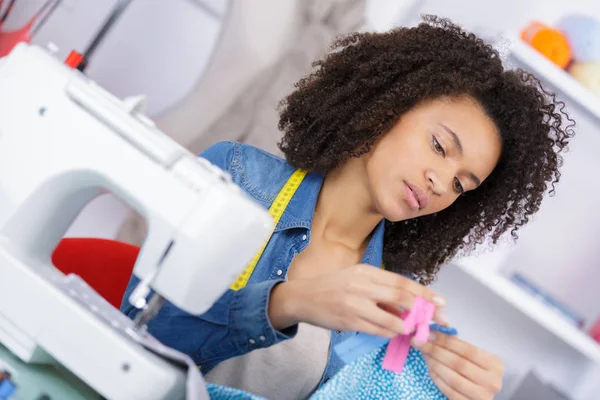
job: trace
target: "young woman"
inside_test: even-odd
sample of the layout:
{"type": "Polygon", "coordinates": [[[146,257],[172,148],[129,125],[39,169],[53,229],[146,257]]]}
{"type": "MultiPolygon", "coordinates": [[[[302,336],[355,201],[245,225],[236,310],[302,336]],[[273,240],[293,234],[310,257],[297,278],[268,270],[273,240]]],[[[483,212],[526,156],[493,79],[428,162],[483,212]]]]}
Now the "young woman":
{"type": "MultiPolygon", "coordinates": [[[[205,315],[192,316],[167,303],[149,326],[149,331],[166,344],[189,354],[199,365],[209,381],[246,390],[273,399],[303,399],[331,377],[343,365],[330,347],[359,331],[389,337],[404,332],[397,310],[410,308],[416,295],[437,303],[436,321],[444,323],[443,300],[427,288],[444,262],[490,237],[493,241],[509,230],[516,239],[516,233],[539,208],[544,195],[559,179],[560,152],[572,136],[569,117],[531,74],[504,69],[497,52],[473,35],[440,18],[428,17],[420,26],[381,33],[356,33],[335,41],[331,54],[314,64],[314,72],[297,83],[295,91],[282,102],[280,129],[285,133],[280,144],[285,160],[240,143],[218,143],[200,155],[228,172],[245,191],[267,209],[295,171],[308,171],[284,212],[248,283],[241,290],[228,290],[205,315]]],[[[503,368],[500,359],[458,338],[438,334],[420,347],[435,383],[450,399],[491,399],[500,389],[503,368]]],[[[123,311],[133,318],[136,311],[124,301],[123,311]]],[[[133,277],[124,299],[138,281],[133,277]]]]}

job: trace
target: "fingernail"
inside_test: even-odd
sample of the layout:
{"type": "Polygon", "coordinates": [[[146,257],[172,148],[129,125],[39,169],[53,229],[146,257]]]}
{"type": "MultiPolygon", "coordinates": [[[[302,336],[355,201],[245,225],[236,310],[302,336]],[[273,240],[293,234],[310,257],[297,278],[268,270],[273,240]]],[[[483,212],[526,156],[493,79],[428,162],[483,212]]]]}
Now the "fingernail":
{"type": "Polygon", "coordinates": [[[438,310],[436,312],[436,318],[440,323],[444,324],[448,324],[448,320],[446,315],[444,311],[438,310]]]}
{"type": "Polygon", "coordinates": [[[436,340],[437,336],[435,333],[431,332],[430,333],[428,339],[429,341],[433,341],[436,340]]]}
{"type": "Polygon", "coordinates": [[[445,306],[446,304],[446,300],[444,298],[437,296],[436,295],[433,299],[434,304],[436,304],[438,306],[445,306]]]}
{"type": "Polygon", "coordinates": [[[413,339],[415,338],[411,339],[411,345],[416,348],[419,348],[423,346],[425,344],[422,342],[416,340],[417,339],[413,339]]]}

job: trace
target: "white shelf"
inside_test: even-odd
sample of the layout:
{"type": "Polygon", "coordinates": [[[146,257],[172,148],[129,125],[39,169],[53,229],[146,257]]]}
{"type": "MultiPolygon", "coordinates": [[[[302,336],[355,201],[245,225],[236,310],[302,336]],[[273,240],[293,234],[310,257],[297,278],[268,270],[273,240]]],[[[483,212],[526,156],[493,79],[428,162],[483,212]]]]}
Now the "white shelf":
{"type": "Polygon", "coordinates": [[[582,107],[600,121],[600,96],[596,95],[581,84],[566,72],[558,67],[536,50],[516,36],[512,35],[505,35],[506,38],[510,40],[511,44],[510,54],[530,72],[537,76],[538,78],[551,84],[563,94],[582,107]]]}
{"type": "Polygon", "coordinates": [[[600,345],[585,333],[573,325],[563,317],[543,304],[542,302],[536,299],[505,277],[497,273],[458,262],[459,263],[452,263],[481,283],[494,293],[569,345],[589,359],[600,364],[600,345]]]}

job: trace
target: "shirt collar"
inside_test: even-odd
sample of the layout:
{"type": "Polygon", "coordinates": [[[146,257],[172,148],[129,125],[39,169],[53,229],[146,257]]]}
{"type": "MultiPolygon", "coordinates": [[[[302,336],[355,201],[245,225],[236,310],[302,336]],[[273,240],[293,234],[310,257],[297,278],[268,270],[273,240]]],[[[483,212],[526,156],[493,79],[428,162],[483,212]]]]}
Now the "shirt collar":
{"type": "MultiPolygon", "coordinates": [[[[324,179],[323,175],[316,173],[308,173],[290,201],[276,227],[275,232],[296,228],[302,228],[310,230],[312,226],[314,212],[319,193],[321,189],[324,179]]],[[[382,220],[374,230],[361,263],[373,265],[379,267],[382,263],[385,220],[382,220]]]]}
{"type": "Polygon", "coordinates": [[[385,231],[385,221],[384,219],[378,224],[373,233],[362,260],[362,263],[372,265],[378,267],[382,267],[383,257],[384,231],[385,231]]]}
{"type": "Polygon", "coordinates": [[[295,228],[300,228],[311,229],[312,222],[318,196],[322,186],[324,179],[323,175],[315,173],[308,173],[305,177],[288,204],[275,229],[275,232],[295,228]]]}

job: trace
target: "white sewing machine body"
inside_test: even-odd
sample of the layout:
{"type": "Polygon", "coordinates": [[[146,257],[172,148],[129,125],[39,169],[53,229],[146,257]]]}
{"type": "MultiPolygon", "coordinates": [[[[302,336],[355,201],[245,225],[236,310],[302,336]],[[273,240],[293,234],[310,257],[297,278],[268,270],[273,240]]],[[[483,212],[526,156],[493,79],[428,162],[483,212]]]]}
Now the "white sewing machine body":
{"type": "Polygon", "coordinates": [[[30,363],[60,363],[97,392],[110,399],[149,399],[180,398],[184,383],[182,371],[124,337],[117,310],[85,305],[89,293],[77,293],[68,288],[67,278],[52,266],[50,258],[55,247],[83,207],[99,194],[110,191],[146,217],[149,232],[133,272],[164,298],[190,313],[199,314],[207,310],[237,276],[271,232],[272,220],[267,212],[243,194],[224,172],[188,152],[156,128],[138,109],[138,103],[120,101],[39,47],[20,44],[0,64],[0,342],[23,361],[30,363]]]}

